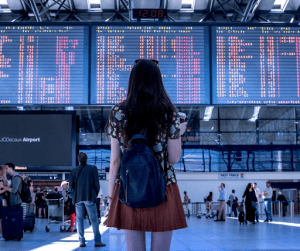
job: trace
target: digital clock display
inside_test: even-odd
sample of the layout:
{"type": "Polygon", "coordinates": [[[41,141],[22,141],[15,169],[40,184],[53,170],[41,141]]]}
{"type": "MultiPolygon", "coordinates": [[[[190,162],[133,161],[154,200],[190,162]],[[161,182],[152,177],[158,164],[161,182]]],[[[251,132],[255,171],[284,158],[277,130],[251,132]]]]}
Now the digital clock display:
{"type": "Polygon", "coordinates": [[[138,18],[136,19],[145,18],[165,18],[163,17],[167,16],[167,10],[165,9],[133,9],[133,18],[138,18]]]}

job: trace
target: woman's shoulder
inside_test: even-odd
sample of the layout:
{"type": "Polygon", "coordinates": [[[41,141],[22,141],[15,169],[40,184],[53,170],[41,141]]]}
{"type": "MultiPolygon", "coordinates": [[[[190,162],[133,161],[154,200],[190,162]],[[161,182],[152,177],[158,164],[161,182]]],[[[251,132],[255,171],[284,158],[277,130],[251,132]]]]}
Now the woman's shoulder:
{"type": "Polygon", "coordinates": [[[126,112],[126,108],[124,102],[120,102],[122,103],[119,103],[115,105],[111,108],[111,114],[112,114],[116,117],[118,118],[119,117],[122,115],[124,115],[126,112]]]}

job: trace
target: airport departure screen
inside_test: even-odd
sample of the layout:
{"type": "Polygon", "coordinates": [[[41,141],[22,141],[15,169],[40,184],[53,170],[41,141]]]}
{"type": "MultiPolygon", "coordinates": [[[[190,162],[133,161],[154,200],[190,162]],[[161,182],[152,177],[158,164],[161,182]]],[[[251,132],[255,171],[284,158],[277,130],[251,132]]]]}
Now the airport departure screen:
{"type": "Polygon", "coordinates": [[[89,26],[72,26],[66,25],[62,26],[28,25],[18,26],[0,26],[0,104],[88,104],[88,44],[89,26]]]}
{"type": "Polygon", "coordinates": [[[4,114],[0,112],[0,156],[1,164],[9,163],[11,162],[18,166],[24,167],[33,166],[41,167],[46,166],[65,166],[72,167],[72,159],[74,158],[75,150],[73,154],[72,141],[72,114],[24,114],[20,113],[16,114],[4,114]]]}
{"type": "Polygon", "coordinates": [[[255,27],[233,26],[212,26],[212,99],[213,104],[300,104],[300,28],[296,27],[256,26],[255,27]]]}
{"type": "Polygon", "coordinates": [[[130,72],[136,59],[154,59],[159,61],[159,67],[161,71],[164,85],[168,94],[174,104],[210,104],[210,98],[209,53],[209,27],[197,26],[176,26],[127,25],[123,26],[92,26],[92,43],[91,66],[91,104],[116,104],[123,100],[126,96],[127,89],[130,72]]]}

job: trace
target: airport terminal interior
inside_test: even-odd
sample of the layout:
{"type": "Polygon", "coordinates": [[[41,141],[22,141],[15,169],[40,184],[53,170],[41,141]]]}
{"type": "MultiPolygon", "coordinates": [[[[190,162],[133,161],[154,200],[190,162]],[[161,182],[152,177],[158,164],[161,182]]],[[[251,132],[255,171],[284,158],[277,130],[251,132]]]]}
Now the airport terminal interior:
{"type": "MultiPolygon", "coordinates": [[[[111,140],[105,129],[113,106],[126,99],[129,75],[137,59],[157,60],[165,89],[177,110],[185,114],[186,130],[181,137],[181,157],[174,166],[184,214],[188,227],[173,231],[170,250],[300,250],[300,4],[299,0],[0,0],[0,165],[15,163],[17,172],[33,182],[33,196],[40,190],[46,195],[57,189],[59,194],[63,194],[62,182],[69,181],[71,170],[79,165],[77,157],[79,152],[85,152],[88,157],[87,164],[96,166],[102,194],[99,213],[101,240],[107,246],[95,248],[93,230],[87,215],[84,221],[86,247],[79,247],[78,233],[69,231],[70,219],[62,199],[56,205],[47,200],[42,211],[36,203],[31,205],[35,220],[33,231],[25,231],[21,239],[6,240],[4,232],[0,242],[0,250],[32,250],[36,251],[53,250],[127,250],[124,230],[103,225],[109,212],[109,191],[111,140]],[[257,219],[253,222],[241,220],[245,211],[243,196],[248,183],[255,184],[262,193],[271,187],[270,197],[259,197],[255,207],[257,219]],[[220,192],[221,183],[225,186],[225,217],[218,221],[220,205],[224,200],[220,192]]],[[[151,250],[151,232],[146,232],[146,251],[151,250]]],[[[24,222],[28,205],[22,202],[24,222]]]]}

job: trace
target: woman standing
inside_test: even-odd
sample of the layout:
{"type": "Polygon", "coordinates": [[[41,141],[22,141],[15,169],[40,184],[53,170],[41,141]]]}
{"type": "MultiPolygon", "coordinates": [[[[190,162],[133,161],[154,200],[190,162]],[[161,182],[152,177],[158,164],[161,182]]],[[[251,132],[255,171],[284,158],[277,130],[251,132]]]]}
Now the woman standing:
{"type": "Polygon", "coordinates": [[[188,205],[190,202],[189,196],[188,196],[186,191],[184,191],[184,202],[183,203],[185,207],[186,212],[187,210],[187,214],[188,218],[190,215],[190,211],[188,207],[188,205]]]}
{"type": "Polygon", "coordinates": [[[26,203],[26,213],[29,212],[35,213],[34,212],[34,206],[35,208],[34,201],[34,192],[33,181],[31,180],[27,180],[27,185],[29,188],[31,195],[31,201],[30,203],[26,203]]]}
{"type": "Polygon", "coordinates": [[[191,203],[189,202],[190,200],[188,196],[186,191],[184,191],[184,203],[191,203]]]}
{"type": "Polygon", "coordinates": [[[255,210],[257,205],[258,207],[258,204],[254,189],[253,188],[252,183],[249,183],[246,188],[243,197],[243,199],[246,198],[245,204],[246,212],[246,221],[249,221],[255,224],[255,210]]]}
{"type": "Polygon", "coordinates": [[[164,251],[170,249],[172,234],[173,230],[185,228],[187,227],[178,186],[173,165],[177,163],[181,154],[181,135],[185,132],[186,126],[186,122],[180,124],[178,112],[170,100],[163,85],[160,71],[158,67],[158,62],[154,60],[143,60],[136,60],[130,75],[126,100],[113,107],[106,128],[108,133],[111,137],[111,150],[109,192],[108,200],[111,205],[107,221],[107,226],[123,229],[125,233],[125,238],[128,251],[146,250],[145,237],[145,232],[151,232],[151,250],[157,250],[164,251]],[[167,170],[163,174],[166,181],[167,179],[166,194],[167,200],[155,207],[147,208],[132,208],[120,202],[118,197],[119,181],[120,176],[119,172],[122,155],[126,150],[130,148],[130,140],[134,134],[142,134],[148,138],[149,146],[153,149],[156,158],[162,170],[167,170]]]}

